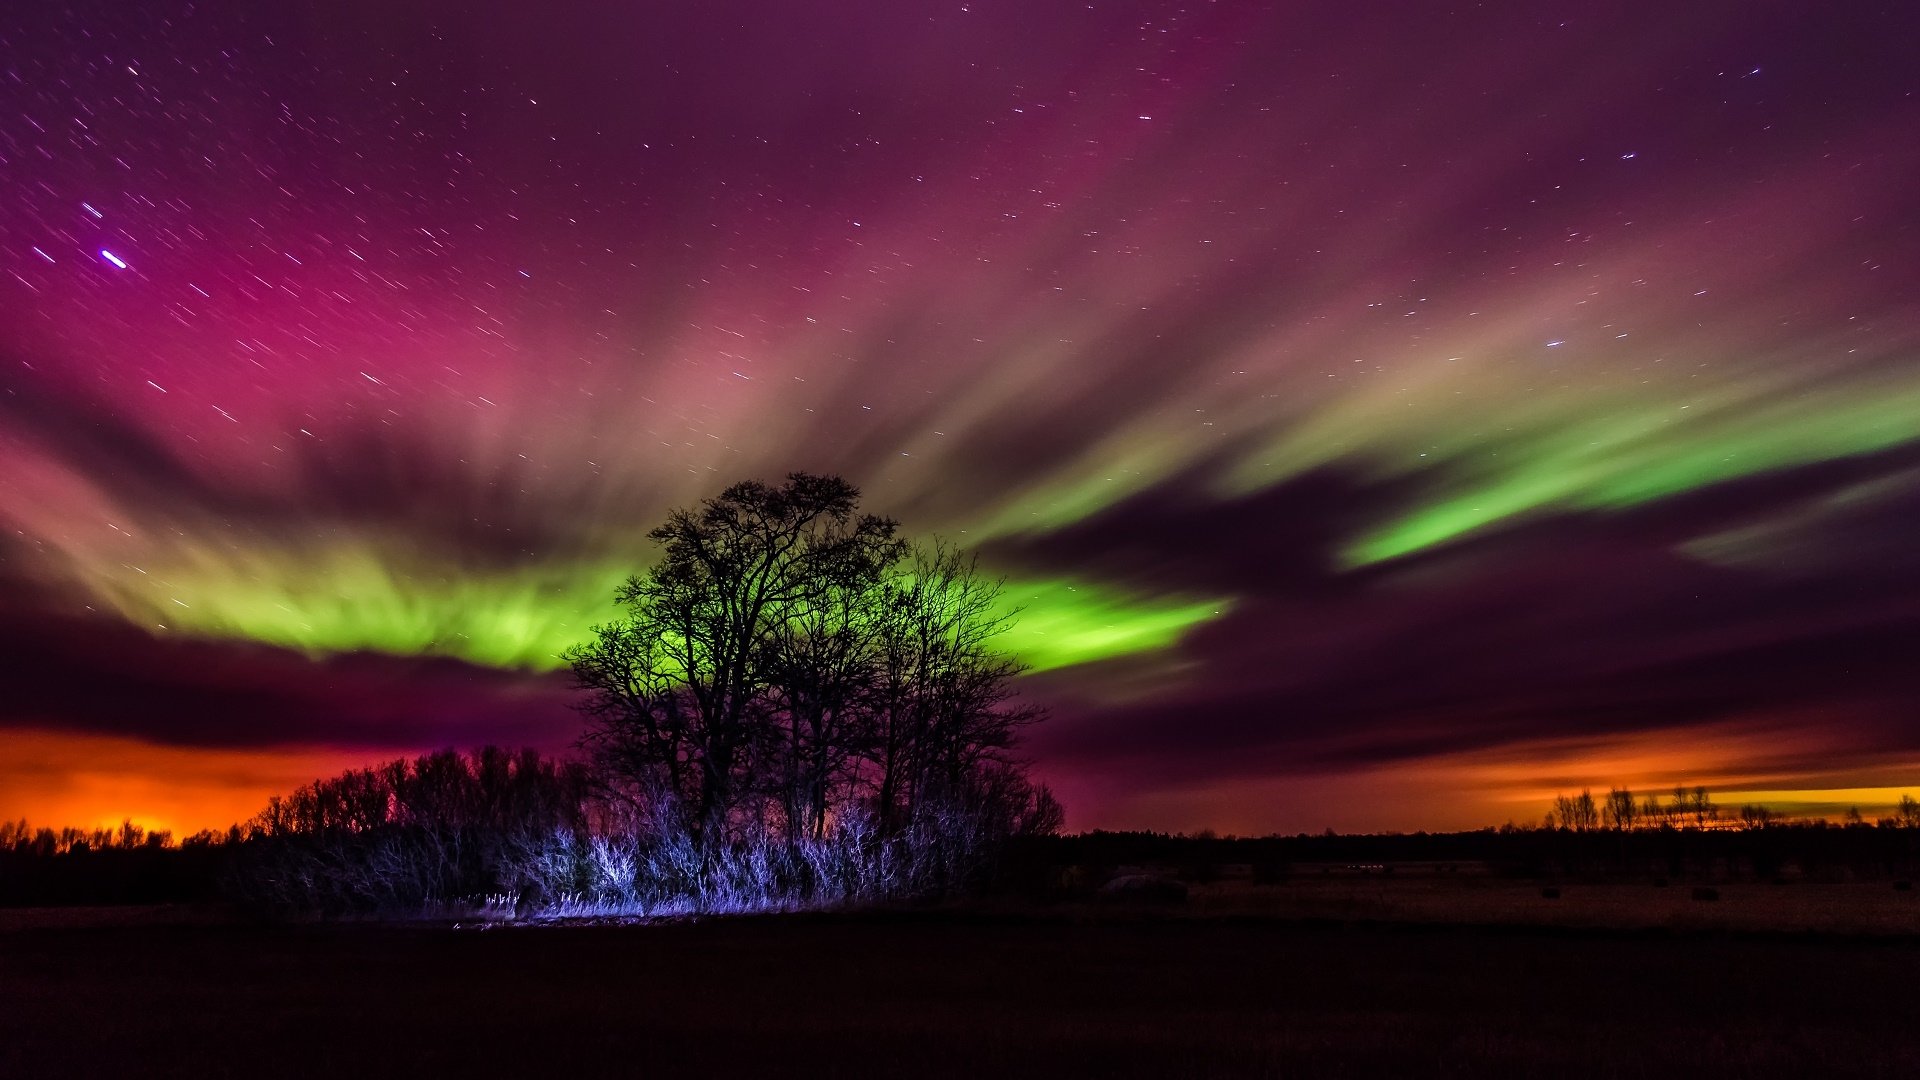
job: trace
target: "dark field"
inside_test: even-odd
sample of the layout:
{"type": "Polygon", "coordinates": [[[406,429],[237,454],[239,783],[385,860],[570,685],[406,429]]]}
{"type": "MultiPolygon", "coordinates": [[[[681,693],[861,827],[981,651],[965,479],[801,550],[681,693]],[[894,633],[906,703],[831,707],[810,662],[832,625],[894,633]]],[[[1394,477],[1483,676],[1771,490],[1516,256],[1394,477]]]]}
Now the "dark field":
{"type": "Polygon", "coordinates": [[[392,926],[113,925],[112,917],[60,928],[20,912],[0,922],[0,1076],[504,1075],[941,1076],[1913,1076],[1920,1067],[1920,1031],[1912,988],[1920,944],[1909,940],[1738,934],[1714,930],[1434,926],[1120,913],[1069,918],[936,915],[756,918],[645,926],[514,927],[483,930],[392,926]]]}

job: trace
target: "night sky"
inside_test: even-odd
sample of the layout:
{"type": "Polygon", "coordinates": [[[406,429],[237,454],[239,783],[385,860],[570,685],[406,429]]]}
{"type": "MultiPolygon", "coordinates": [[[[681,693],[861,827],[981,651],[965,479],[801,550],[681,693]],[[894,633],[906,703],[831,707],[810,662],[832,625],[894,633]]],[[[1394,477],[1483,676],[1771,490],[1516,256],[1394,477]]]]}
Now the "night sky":
{"type": "Polygon", "coordinates": [[[1243,831],[1457,827],[1536,819],[1555,790],[1689,783],[1806,812],[1885,804],[1920,782],[1920,15],[1911,3],[1111,3],[729,0],[702,2],[13,3],[0,26],[0,814],[52,825],[134,820],[187,832],[249,816],[272,793],[346,766],[454,744],[570,745],[579,728],[555,654],[610,612],[613,585],[653,557],[644,533],[671,507],[796,469],[846,474],[872,509],[976,549],[1027,612],[1008,644],[1036,669],[1023,686],[1054,711],[1027,751],[1068,805],[1070,826],[1243,831]]]}

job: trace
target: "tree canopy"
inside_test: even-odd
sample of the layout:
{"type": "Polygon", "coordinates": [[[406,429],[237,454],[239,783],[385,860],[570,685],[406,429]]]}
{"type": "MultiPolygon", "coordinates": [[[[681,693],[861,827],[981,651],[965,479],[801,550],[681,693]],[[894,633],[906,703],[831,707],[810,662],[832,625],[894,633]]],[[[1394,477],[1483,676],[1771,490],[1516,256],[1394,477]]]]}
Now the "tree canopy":
{"type": "Polygon", "coordinates": [[[751,480],[734,485],[695,508],[674,510],[649,536],[662,547],[662,560],[618,590],[623,614],[566,655],[590,721],[585,739],[605,775],[617,779],[632,802],[653,814],[683,815],[685,827],[710,838],[753,824],[794,838],[822,836],[838,815],[867,814],[885,835],[897,833],[930,813],[988,815],[1005,831],[1058,827],[1060,810],[1043,788],[1035,789],[1010,754],[1020,730],[1042,714],[1016,698],[1011,684],[1024,668],[993,645],[1015,616],[1001,607],[1001,582],[984,576],[971,556],[946,543],[912,544],[900,537],[898,522],[858,511],[859,490],[840,477],[793,473],[778,487],[751,480]]]}

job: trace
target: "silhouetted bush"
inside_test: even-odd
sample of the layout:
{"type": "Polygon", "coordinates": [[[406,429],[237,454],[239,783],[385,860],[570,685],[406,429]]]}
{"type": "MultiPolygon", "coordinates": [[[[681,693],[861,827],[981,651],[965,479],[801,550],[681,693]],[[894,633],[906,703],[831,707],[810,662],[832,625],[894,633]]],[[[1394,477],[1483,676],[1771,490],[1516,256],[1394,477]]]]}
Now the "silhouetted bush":
{"type": "Polygon", "coordinates": [[[475,915],[490,917],[641,916],[797,910],[939,894],[977,885],[1002,844],[1021,829],[1037,797],[1032,788],[1002,781],[921,795],[910,818],[891,836],[880,833],[873,815],[851,806],[833,815],[823,835],[790,835],[746,822],[718,837],[692,829],[670,796],[657,794],[642,807],[606,791],[582,766],[488,748],[469,755],[445,752],[344,774],[274,800],[254,823],[227,876],[228,895],[264,910],[298,914],[475,915]]]}

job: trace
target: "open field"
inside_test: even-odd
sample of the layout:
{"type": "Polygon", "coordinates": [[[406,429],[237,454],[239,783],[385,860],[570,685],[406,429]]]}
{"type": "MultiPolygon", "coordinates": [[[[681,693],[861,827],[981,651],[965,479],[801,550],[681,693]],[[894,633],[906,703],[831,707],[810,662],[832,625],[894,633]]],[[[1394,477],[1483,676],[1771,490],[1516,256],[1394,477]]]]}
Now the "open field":
{"type": "Polygon", "coordinates": [[[1454,925],[1458,924],[1632,930],[1717,931],[1743,933],[1806,933],[1877,936],[1920,935],[1920,892],[1895,890],[1890,882],[1828,883],[1714,882],[1708,885],[1719,898],[1710,902],[1694,899],[1695,881],[1685,880],[1658,887],[1648,881],[1569,881],[1556,884],[1560,896],[1546,900],[1541,881],[1464,874],[1457,876],[1306,876],[1276,886],[1231,879],[1194,886],[1183,912],[1195,917],[1252,916],[1271,918],[1454,925]]]}
{"type": "Polygon", "coordinates": [[[0,1076],[353,1076],[384,1075],[1057,1076],[1911,1076],[1920,1066],[1912,993],[1920,940],[1662,929],[1634,931],[1341,922],[1216,914],[1202,894],[1177,917],[1148,912],[1043,913],[1001,917],[955,913],[741,919],[637,926],[508,927],[485,930],[362,924],[283,926],[214,925],[151,917],[56,919],[18,913],[0,934],[0,1076]]]}

